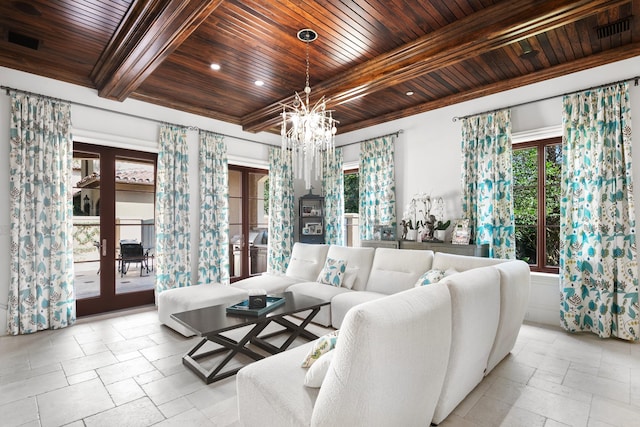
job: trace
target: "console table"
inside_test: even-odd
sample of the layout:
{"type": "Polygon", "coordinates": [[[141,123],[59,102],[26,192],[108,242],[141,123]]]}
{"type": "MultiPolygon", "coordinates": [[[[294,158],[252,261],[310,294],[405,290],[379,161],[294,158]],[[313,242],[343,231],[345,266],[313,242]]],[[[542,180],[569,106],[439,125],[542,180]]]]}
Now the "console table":
{"type": "Polygon", "coordinates": [[[418,242],[405,240],[393,241],[371,240],[361,241],[361,246],[366,247],[387,247],[414,250],[431,250],[435,252],[442,252],[461,255],[484,257],[489,257],[489,244],[475,245],[463,245],[441,242],[428,242],[430,241],[418,242]]]}

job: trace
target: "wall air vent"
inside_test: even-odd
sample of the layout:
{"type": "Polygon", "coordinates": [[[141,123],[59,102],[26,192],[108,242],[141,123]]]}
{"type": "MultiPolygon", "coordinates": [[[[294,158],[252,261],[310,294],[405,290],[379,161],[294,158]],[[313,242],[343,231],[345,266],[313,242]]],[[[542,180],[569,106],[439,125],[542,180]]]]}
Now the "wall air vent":
{"type": "Polygon", "coordinates": [[[38,49],[40,41],[38,39],[14,32],[9,30],[8,35],[8,42],[16,44],[28,48],[36,50],[38,49]]]}
{"type": "Polygon", "coordinates": [[[596,27],[596,30],[598,39],[601,39],[616,35],[629,30],[630,28],[631,16],[623,18],[611,23],[604,25],[596,27]]]}

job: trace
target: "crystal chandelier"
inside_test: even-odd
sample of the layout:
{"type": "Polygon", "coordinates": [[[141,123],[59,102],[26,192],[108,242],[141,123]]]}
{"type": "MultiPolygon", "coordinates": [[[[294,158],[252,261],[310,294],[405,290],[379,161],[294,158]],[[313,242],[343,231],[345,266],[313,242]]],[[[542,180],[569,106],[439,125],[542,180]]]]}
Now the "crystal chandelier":
{"type": "Polygon", "coordinates": [[[311,182],[312,168],[316,180],[321,179],[324,166],[330,164],[334,159],[336,125],[338,122],[332,118],[332,110],[327,110],[324,96],[311,107],[309,103],[309,97],[311,90],[309,82],[309,44],[317,38],[317,33],[310,29],[302,29],[297,34],[298,39],[306,43],[306,85],[304,89],[304,100],[296,91],[294,102],[290,105],[283,105],[281,134],[282,138],[282,151],[291,150],[294,170],[298,179],[304,179],[306,189],[311,189],[311,182]],[[290,128],[286,125],[290,121],[290,128]]]}

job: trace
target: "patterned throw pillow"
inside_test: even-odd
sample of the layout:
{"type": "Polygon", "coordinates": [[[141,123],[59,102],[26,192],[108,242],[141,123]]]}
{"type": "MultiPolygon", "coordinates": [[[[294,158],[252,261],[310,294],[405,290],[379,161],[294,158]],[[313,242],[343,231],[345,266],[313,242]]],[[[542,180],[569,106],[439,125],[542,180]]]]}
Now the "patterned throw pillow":
{"type": "Polygon", "coordinates": [[[346,269],[346,261],[331,258],[327,258],[323,269],[318,276],[317,282],[334,286],[339,287],[341,286],[346,269]]]}
{"type": "Polygon", "coordinates": [[[324,354],[335,348],[338,336],[339,330],[336,330],[319,338],[312,347],[309,352],[306,356],[302,363],[301,367],[308,368],[317,360],[324,354]]]}
{"type": "Polygon", "coordinates": [[[416,281],[415,287],[423,286],[426,285],[436,283],[443,279],[445,276],[445,271],[437,269],[433,269],[427,271],[421,275],[417,282],[416,281]]]}

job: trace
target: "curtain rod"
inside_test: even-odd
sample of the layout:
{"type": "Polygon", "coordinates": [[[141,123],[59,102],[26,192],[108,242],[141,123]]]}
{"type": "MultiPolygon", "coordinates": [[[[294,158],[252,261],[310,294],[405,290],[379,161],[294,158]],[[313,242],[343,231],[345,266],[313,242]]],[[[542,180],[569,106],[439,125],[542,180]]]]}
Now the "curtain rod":
{"type": "Polygon", "coordinates": [[[74,105],[90,108],[97,110],[113,113],[125,116],[161,124],[183,127],[189,130],[197,131],[201,130],[211,132],[226,137],[253,143],[264,145],[271,147],[278,147],[280,146],[242,137],[223,134],[222,133],[200,128],[196,126],[187,126],[180,124],[172,123],[130,113],[121,112],[111,109],[91,105],[74,101],[67,100],[24,90],[9,87],[2,85],[0,89],[5,90],[7,95],[12,91],[23,93],[28,95],[43,96],[56,101],[68,103],[74,105]]]}
{"type": "Polygon", "coordinates": [[[370,141],[375,139],[382,138],[389,136],[395,136],[397,137],[404,132],[403,129],[400,129],[396,131],[388,134],[375,137],[366,139],[367,140],[358,141],[345,144],[338,146],[335,148],[339,148],[356,144],[358,144],[370,141]]]}
{"type": "Polygon", "coordinates": [[[634,80],[634,87],[639,85],[640,76],[635,76],[621,80],[613,82],[590,87],[586,89],[579,90],[551,96],[508,106],[502,108],[498,108],[477,113],[466,115],[461,117],[455,116],[452,119],[453,122],[471,117],[477,115],[490,113],[502,110],[509,108],[513,108],[530,104],[544,101],[573,94],[579,92],[597,89],[604,87],[618,84],[634,80]]]}

